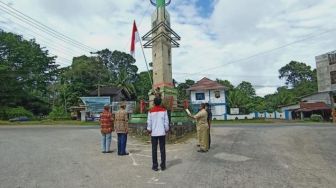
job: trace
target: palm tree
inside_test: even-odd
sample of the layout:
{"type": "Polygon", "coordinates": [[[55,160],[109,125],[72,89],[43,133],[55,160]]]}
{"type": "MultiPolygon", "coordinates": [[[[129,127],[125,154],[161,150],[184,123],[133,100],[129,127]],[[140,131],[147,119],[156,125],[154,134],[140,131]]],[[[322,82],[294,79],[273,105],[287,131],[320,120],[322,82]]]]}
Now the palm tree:
{"type": "Polygon", "coordinates": [[[235,89],[233,89],[228,93],[227,100],[228,104],[230,108],[238,108],[242,109],[246,111],[249,105],[250,101],[249,97],[244,94],[244,93],[239,90],[235,89]]]}
{"type": "Polygon", "coordinates": [[[134,96],[136,92],[135,88],[132,82],[131,81],[130,77],[127,73],[127,72],[126,68],[123,68],[118,74],[116,79],[114,83],[115,85],[116,86],[124,90],[130,96],[134,96]]]}

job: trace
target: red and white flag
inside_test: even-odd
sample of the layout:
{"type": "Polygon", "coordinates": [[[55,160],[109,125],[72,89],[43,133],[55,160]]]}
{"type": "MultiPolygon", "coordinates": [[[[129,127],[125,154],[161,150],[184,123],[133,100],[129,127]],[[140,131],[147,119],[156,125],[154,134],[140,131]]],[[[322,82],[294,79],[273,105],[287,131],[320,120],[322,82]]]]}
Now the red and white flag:
{"type": "Polygon", "coordinates": [[[135,44],[140,41],[140,38],[137,28],[135,21],[133,23],[132,35],[131,42],[130,52],[133,57],[135,56],[135,44]]]}

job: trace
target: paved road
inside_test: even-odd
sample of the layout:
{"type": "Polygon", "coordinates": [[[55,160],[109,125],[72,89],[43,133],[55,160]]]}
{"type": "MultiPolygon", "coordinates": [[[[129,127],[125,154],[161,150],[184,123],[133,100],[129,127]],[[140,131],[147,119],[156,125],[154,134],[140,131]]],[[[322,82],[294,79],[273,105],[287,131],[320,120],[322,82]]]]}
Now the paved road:
{"type": "MultiPolygon", "coordinates": [[[[113,187],[223,187],[254,187],[258,188],[285,187],[327,187],[336,188],[336,126],[269,126],[240,126],[236,127],[228,126],[213,128],[212,133],[213,144],[209,153],[196,153],[195,139],[190,140],[186,143],[167,146],[167,170],[162,172],[155,172],[151,170],[150,146],[130,138],[128,146],[131,156],[118,157],[115,152],[111,154],[103,154],[99,152],[99,129],[92,127],[0,127],[0,188],[31,188],[44,187],[48,188],[113,187]]],[[[114,140],[112,149],[116,150],[116,144],[114,140]]]]}

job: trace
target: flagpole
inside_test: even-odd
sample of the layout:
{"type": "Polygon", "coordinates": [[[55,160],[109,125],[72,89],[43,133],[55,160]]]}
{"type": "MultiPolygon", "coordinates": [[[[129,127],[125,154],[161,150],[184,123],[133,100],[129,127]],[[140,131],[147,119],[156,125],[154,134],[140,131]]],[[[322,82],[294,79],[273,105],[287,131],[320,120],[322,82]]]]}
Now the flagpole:
{"type": "Polygon", "coordinates": [[[146,65],[147,70],[149,77],[152,87],[153,87],[153,83],[150,73],[148,65],[147,59],[145,55],[144,50],[142,43],[142,40],[140,36],[140,32],[138,30],[139,38],[139,39],[143,55],[146,65]]]}

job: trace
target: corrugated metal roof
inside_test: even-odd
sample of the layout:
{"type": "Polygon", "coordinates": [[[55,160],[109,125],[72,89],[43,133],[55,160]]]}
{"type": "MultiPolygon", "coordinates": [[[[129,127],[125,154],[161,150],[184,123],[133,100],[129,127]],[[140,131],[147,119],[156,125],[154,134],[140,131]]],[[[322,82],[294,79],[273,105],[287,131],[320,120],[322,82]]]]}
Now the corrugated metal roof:
{"type": "Polygon", "coordinates": [[[301,102],[300,104],[300,108],[296,111],[301,112],[307,112],[311,111],[324,110],[330,110],[330,107],[323,102],[319,102],[311,103],[301,102]]]}

